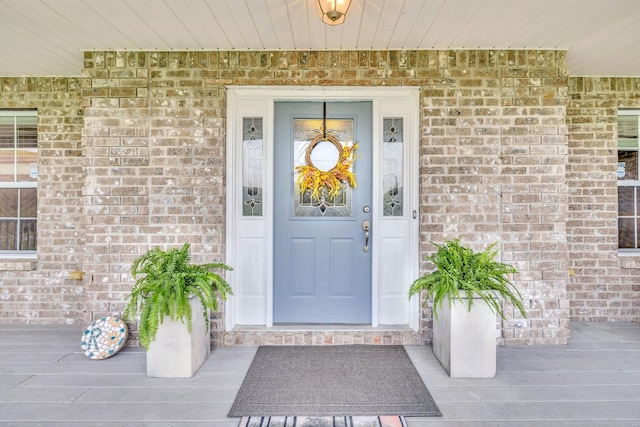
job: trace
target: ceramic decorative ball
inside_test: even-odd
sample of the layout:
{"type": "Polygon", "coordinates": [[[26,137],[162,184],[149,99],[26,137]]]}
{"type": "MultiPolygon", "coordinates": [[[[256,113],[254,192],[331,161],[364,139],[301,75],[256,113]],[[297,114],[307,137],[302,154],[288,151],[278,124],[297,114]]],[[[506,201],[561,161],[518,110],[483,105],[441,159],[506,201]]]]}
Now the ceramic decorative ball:
{"type": "Polygon", "coordinates": [[[81,346],[83,352],[88,358],[97,360],[106,359],[114,355],[122,349],[126,342],[128,334],[128,328],[125,322],[121,319],[117,317],[104,317],[93,322],[84,332],[82,337],[81,346]]]}

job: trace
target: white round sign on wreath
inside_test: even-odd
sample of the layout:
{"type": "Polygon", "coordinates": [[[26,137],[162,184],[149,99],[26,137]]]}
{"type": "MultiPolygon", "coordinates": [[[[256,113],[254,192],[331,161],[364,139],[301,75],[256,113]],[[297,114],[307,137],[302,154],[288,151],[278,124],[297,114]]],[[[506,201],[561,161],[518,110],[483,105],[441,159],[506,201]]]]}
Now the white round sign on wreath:
{"type": "Polygon", "coordinates": [[[342,155],[343,149],[338,141],[330,140],[316,140],[311,143],[307,149],[306,158],[306,162],[309,166],[313,166],[323,172],[328,172],[336,167],[342,155]]]}

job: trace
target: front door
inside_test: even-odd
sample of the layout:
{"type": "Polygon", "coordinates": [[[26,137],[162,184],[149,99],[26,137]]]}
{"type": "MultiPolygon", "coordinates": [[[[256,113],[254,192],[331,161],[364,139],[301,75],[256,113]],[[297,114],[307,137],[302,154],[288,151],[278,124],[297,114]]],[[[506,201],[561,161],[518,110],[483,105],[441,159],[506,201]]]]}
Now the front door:
{"type": "Polygon", "coordinates": [[[273,320],[277,323],[338,323],[371,324],[371,232],[371,186],[372,181],[371,102],[275,102],[274,203],[274,291],[273,320]]]}

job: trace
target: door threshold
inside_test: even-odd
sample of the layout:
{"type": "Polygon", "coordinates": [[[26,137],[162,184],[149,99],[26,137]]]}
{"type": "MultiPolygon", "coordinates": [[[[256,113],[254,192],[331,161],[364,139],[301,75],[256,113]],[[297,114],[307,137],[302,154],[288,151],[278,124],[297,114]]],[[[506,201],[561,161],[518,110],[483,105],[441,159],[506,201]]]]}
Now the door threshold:
{"type": "Polygon", "coordinates": [[[221,345],[226,346],[234,346],[249,345],[253,346],[268,345],[351,345],[355,344],[376,345],[423,345],[427,343],[420,332],[416,332],[406,325],[395,325],[374,327],[370,325],[334,324],[277,324],[272,327],[260,326],[237,326],[231,331],[223,333],[221,345]]]}
{"type": "Polygon", "coordinates": [[[271,327],[255,325],[237,325],[234,331],[409,331],[412,329],[407,325],[386,325],[375,327],[369,324],[332,324],[302,323],[276,323],[271,327]]]}

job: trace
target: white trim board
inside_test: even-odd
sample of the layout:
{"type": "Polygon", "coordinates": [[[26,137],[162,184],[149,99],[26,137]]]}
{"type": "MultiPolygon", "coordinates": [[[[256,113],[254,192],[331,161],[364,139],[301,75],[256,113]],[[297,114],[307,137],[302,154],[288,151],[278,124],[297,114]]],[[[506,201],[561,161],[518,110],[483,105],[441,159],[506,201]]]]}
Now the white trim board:
{"type": "Polygon", "coordinates": [[[235,269],[226,275],[235,292],[227,302],[225,310],[225,327],[227,331],[244,326],[273,326],[273,208],[274,102],[282,101],[372,101],[373,119],[372,139],[373,143],[372,266],[372,327],[395,325],[409,326],[416,332],[419,328],[419,306],[417,297],[409,301],[408,289],[419,270],[418,202],[419,90],[414,87],[283,87],[275,86],[228,86],[227,90],[226,211],[226,262],[235,269]],[[404,127],[404,203],[403,216],[382,217],[382,173],[382,136],[383,118],[402,118],[404,127]],[[263,121],[263,195],[263,215],[259,217],[242,216],[242,120],[248,117],[261,117],[263,121]]]}

